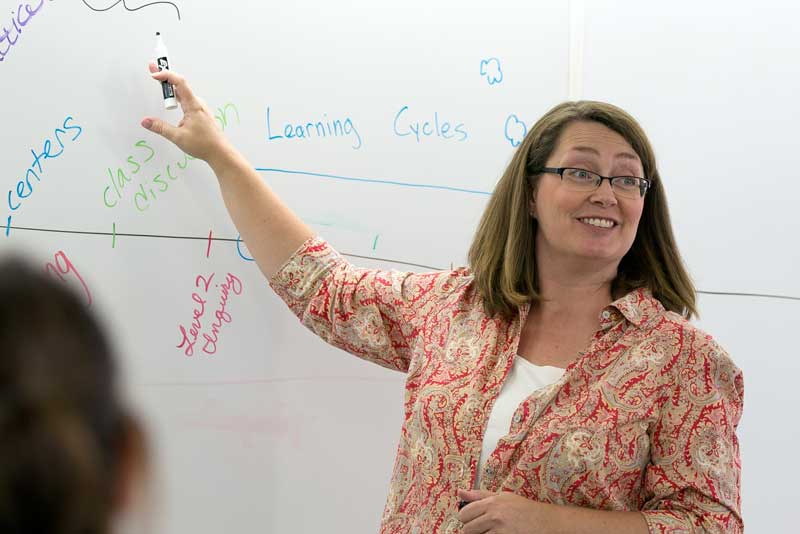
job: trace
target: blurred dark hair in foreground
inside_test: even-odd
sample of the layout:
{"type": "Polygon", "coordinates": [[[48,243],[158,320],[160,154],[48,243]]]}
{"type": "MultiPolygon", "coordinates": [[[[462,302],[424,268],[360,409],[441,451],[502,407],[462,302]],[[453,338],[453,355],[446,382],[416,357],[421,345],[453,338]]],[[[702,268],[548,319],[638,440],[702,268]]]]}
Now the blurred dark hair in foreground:
{"type": "Polygon", "coordinates": [[[146,465],[146,450],[143,433],[137,421],[129,415],[120,397],[116,363],[106,336],[91,312],[75,294],[19,258],[0,259],[0,455],[0,532],[7,534],[103,534],[110,532],[114,512],[125,503],[130,479],[146,465]]]}

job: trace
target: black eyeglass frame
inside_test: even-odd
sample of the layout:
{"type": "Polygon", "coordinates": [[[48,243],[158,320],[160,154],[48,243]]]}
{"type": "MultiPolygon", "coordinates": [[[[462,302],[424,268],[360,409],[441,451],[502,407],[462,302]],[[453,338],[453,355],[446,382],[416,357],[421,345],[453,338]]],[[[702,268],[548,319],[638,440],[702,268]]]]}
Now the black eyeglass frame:
{"type": "Polygon", "coordinates": [[[640,197],[643,197],[652,184],[651,180],[645,178],[633,176],[615,176],[607,177],[586,169],[571,167],[562,167],[556,168],[548,167],[544,167],[534,173],[535,174],[547,173],[558,174],[563,182],[563,173],[567,170],[577,170],[593,174],[600,177],[600,181],[596,185],[595,189],[599,188],[602,184],[603,180],[608,180],[613,191],[613,180],[621,178],[634,178],[639,180],[640,197]]]}

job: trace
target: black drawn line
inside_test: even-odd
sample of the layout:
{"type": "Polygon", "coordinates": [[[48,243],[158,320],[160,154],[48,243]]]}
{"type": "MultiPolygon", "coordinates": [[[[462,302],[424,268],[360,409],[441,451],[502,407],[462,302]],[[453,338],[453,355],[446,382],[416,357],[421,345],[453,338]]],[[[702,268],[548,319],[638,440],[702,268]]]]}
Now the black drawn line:
{"type": "Polygon", "coordinates": [[[102,12],[107,11],[122,3],[124,8],[128,11],[136,11],[144,8],[150,6],[158,4],[163,4],[172,5],[176,10],[179,22],[181,19],[180,11],[177,5],[172,2],[166,1],[158,1],[147,3],[138,7],[132,8],[128,7],[125,0],[119,0],[106,8],[96,8],[90,4],[87,0],[83,0],[83,3],[92,10],[96,12],[102,12]]]}
{"type": "MultiPolygon", "coordinates": [[[[97,236],[111,236],[114,240],[118,237],[133,237],[163,239],[188,240],[196,240],[209,241],[209,236],[192,236],[128,233],[116,232],[115,226],[113,232],[70,230],[14,226],[9,226],[8,230],[26,231],[80,235],[97,236]]],[[[430,270],[442,270],[439,268],[432,266],[388,258],[351,254],[339,252],[344,256],[362,259],[381,261],[402,265],[405,265],[430,270]]],[[[211,241],[238,243],[241,239],[219,237],[210,237],[211,241]]]]}
{"type": "MultiPolygon", "coordinates": [[[[169,235],[147,234],[132,233],[108,232],[69,230],[11,226],[9,230],[18,230],[51,233],[55,233],[104,236],[131,237],[159,238],[166,239],[201,240],[206,241],[209,237],[169,235]]],[[[212,237],[212,241],[219,241],[236,242],[239,240],[232,238],[226,238],[212,237]]]]}
{"type": "Polygon", "coordinates": [[[785,295],[770,294],[756,293],[732,292],[709,291],[697,290],[697,293],[702,294],[721,296],[736,296],[760,298],[781,299],[795,301],[800,301],[800,297],[797,297],[785,295]]]}
{"type": "MultiPolygon", "coordinates": [[[[9,226],[7,230],[15,230],[41,232],[98,236],[137,237],[148,238],[209,241],[209,236],[188,236],[130,233],[88,231],[53,229],[13,226],[9,226]]],[[[697,290],[697,293],[709,295],[788,300],[800,302],[800,297],[787,295],[758,293],[697,290]]],[[[443,270],[444,268],[409,262],[395,259],[339,252],[344,256],[355,258],[380,261],[430,270],[443,270]]],[[[211,237],[210,241],[229,242],[238,243],[240,239],[233,238],[211,237]]]]}

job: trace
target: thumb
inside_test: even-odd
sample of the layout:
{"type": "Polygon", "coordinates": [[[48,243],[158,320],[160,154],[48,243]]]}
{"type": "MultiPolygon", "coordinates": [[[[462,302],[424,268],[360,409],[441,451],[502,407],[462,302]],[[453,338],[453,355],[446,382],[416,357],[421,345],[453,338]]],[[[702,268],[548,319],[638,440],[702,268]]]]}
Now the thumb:
{"type": "Polygon", "coordinates": [[[459,499],[466,502],[471,502],[483,499],[494,495],[494,493],[489,491],[483,490],[468,490],[458,489],[458,495],[459,499]]]}
{"type": "Polygon", "coordinates": [[[146,129],[160,135],[170,141],[176,143],[178,128],[160,119],[148,117],[141,121],[141,125],[146,129]]]}

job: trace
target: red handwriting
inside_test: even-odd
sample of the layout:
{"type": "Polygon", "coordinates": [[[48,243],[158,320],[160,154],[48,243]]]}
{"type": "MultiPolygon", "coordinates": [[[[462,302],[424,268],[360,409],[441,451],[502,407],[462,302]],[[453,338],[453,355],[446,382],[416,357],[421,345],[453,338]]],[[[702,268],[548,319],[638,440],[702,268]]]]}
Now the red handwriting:
{"type": "MultiPolygon", "coordinates": [[[[188,356],[194,355],[194,346],[202,328],[202,324],[200,320],[205,312],[205,305],[207,301],[196,292],[192,294],[192,301],[199,306],[194,308],[192,314],[192,320],[188,335],[184,325],[179,325],[179,329],[183,338],[177,348],[184,348],[184,353],[188,356]]],[[[213,280],[214,273],[207,279],[200,275],[195,278],[195,288],[202,289],[203,294],[207,294],[209,286],[213,280]]]]}
{"type": "Polygon", "coordinates": [[[231,292],[236,295],[240,295],[242,291],[242,284],[240,280],[229,272],[225,281],[220,285],[221,291],[219,302],[219,307],[214,314],[215,319],[211,325],[211,335],[207,334],[202,334],[206,342],[202,350],[209,354],[215,353],[217,349],[217,344],[219,337],[219,333],[223,323],[230,323],[232,319],[230,314],[226,310],[227,301],[231,292]]]}
{"type": "Polygon", "coordinates": [[[210,332],[204,330],[203,319],[206,311],[209,289],[214,278],[215,274],[205,277],[200,275],[195,278],[195,287],[198,291],[193,292],[191,297],[194,304],[192,315],[192,320],[188,329],[182,325],[178,325],[181,338],[180,343],[176,347],[184,350],[185,356],[193,356],[195,346],[201,334],[204,341],[202,351],[207,354],[212,354],[216,353],[222,326],[232,321],[232,316],[227,310],[228,300],[231,294],[240,295],[243,289],[241,280],[229,272],[221,284],[215,284],[220,288],[219,307],[214,311],[210,325],[210,332]]]}
{"type": "Polygon", "coordinates": [[[81,285],[87,297],[87,304],[90,308],[93,301],[91,293],[83,278],[69,259],[64,251],[58,251],[54,256],[54,262],[48,262],[44,267],[45,274],[49,275],[53,278],[57,278],[62,282],[69,283],[65,277],[70,274],[74,274],[81,285]]]}

